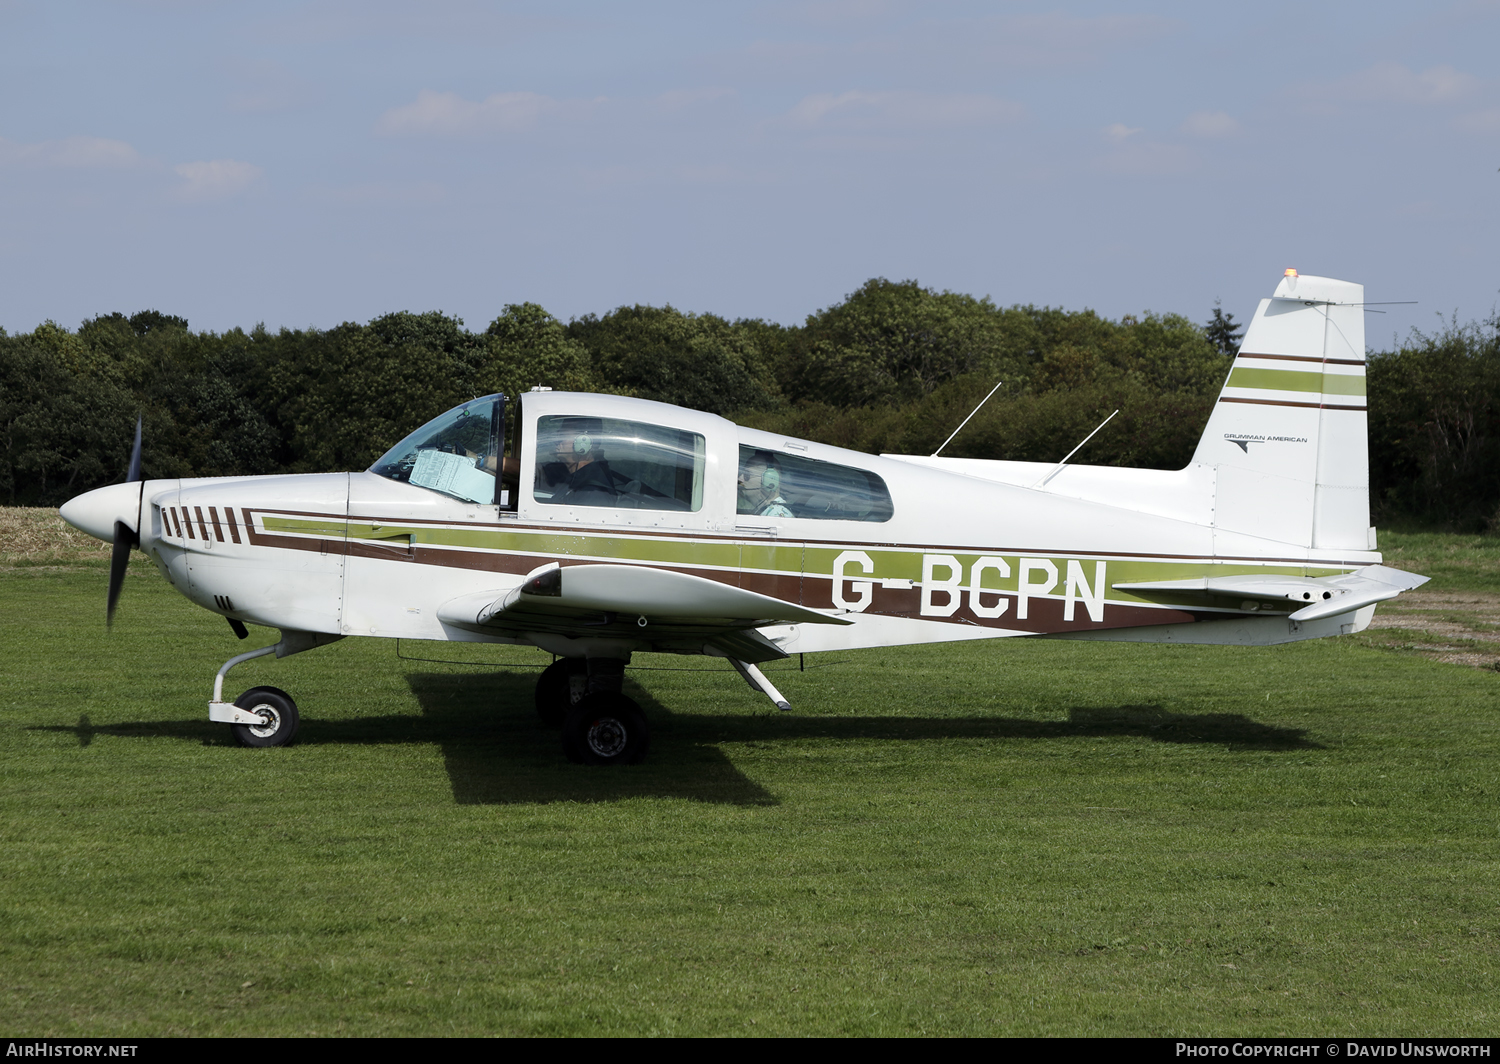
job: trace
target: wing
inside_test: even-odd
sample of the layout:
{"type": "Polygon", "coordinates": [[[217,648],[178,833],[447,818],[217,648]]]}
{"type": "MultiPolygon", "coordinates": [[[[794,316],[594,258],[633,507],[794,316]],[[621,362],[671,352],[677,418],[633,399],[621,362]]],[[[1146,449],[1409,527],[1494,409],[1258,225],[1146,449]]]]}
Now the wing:
{"type": "Polygon", "coordinates": [[[1182,580],[1114,584],[1115,588],[1148,594],[1152,591],[1173,592],[1196,591],[1215,596],[1252,601],[1260,610],[1292,610],[1289,620],[1306,621],[1348,612],[1390,598],[1427,582],[1429,578],[1379,565],[1371,565],[1341,576],[1317,578],[1248,575],[1221,577],[1204,577],[1182,580]]]}
{"type": "Polygon", "coordinates": [[[555,562],[530,572],[519,586],[506,592],[489,591],[452,600],[438,609],[439,620],[467,631],[508,636],[541,633],[636,641],[664,651],[705,651],[709,646],[740,661],[760,662],[788,656],[755,629],[769,625],[812,623],[847,625],[853,622],[741,588],[689,574],[647,566],[608,564],[581,564],[563,568],[555,562]]]}

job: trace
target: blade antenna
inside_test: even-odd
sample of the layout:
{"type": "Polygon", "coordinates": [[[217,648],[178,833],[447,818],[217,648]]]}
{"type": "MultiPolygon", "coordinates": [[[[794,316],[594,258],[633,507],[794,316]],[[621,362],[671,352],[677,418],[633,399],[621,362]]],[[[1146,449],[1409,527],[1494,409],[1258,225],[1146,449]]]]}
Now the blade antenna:
{"type": "Polygon", "coordinates": [[[1040,489],[1068,464],[1069,460],[1106,425],[1120,412],[1118,408],[1107,417],[1090,433],[1055,467],[1045,476],[1033,485],[1033,489],[1040,489]]]}
{"type": "Polygon", "coordinates": [[[998,382],[985,397],[942,444],[930,457],[936,458],[942,449],[946,447],[957,434],[988,401],[1003,384],[1003,380],[998,382]]]}

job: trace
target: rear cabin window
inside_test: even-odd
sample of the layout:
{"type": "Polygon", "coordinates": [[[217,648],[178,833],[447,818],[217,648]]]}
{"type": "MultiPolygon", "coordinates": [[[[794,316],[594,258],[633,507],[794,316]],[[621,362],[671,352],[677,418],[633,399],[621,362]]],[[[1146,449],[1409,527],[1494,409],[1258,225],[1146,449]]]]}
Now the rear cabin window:
{"type": "Polygon", "coordinates": [[[690,512],[702,509],[705,443],[702,435],[668,427],[608,418],[564,416],[544,416],[538,420],[536,465],[533,492],[536,501],[547,504],[690,512]]]}
{"type": "Polygon", "coordinates": [[[883,522],[892,518],[893,505],[885,482],[876,474],[862,469],[741,445],[737,489],[737,513],[744,515],[854,521],[883,522]]]}

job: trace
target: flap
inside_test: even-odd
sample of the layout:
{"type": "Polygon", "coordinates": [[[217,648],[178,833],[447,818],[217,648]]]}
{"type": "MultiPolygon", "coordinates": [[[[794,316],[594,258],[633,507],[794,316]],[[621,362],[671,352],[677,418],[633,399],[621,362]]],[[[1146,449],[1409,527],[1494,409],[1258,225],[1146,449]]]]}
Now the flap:
{"type": "Polygon", "coordinates": [[[562,567],[555,561],[530,572],[518,587],[506,592],[488,591],[445,602],[438,612],[441,621],[474,631],[545,631],[581,635],[628,635],[650,641],[694,635],[712,636],[777,624],[813,623],[847,625],[853,622],[752,591],[689,574],[647,566],[610,564],[584,564],[562,567]]]}

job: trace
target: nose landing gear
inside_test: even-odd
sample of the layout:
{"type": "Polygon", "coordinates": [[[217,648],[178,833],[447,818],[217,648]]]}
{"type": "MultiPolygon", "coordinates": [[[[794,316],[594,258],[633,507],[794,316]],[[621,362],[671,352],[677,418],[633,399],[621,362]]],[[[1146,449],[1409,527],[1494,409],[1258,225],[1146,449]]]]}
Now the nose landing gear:
{"type": "Polygon", "coordinates": [[[238,744],[248,747],[271,747],[289,745],[294,738],[301,722],[295,701],[286,692],[274,687],[264,686],[249,689],[234,702],[237,707],[262,719],[260,724],[233,723],[230,727],[232,736],[238,744]]]}
{"type": "Polygon", "coordinates": [[[209,720],[230,724],[232,738],[240,745],[250,747],[274,747],[287,745],[294,740],[300,724],[300,715],[295,701],[282,689],[265,686],[251,688],[232,703],[222,701],[225,676],[235,666],[251,659],[273,654],[280,658],[340,640],[342,635],[299,631],[282,629],[280,642],[232,657],[220,668],[215,679],[213,699],[209,704],[209,720]]]}

